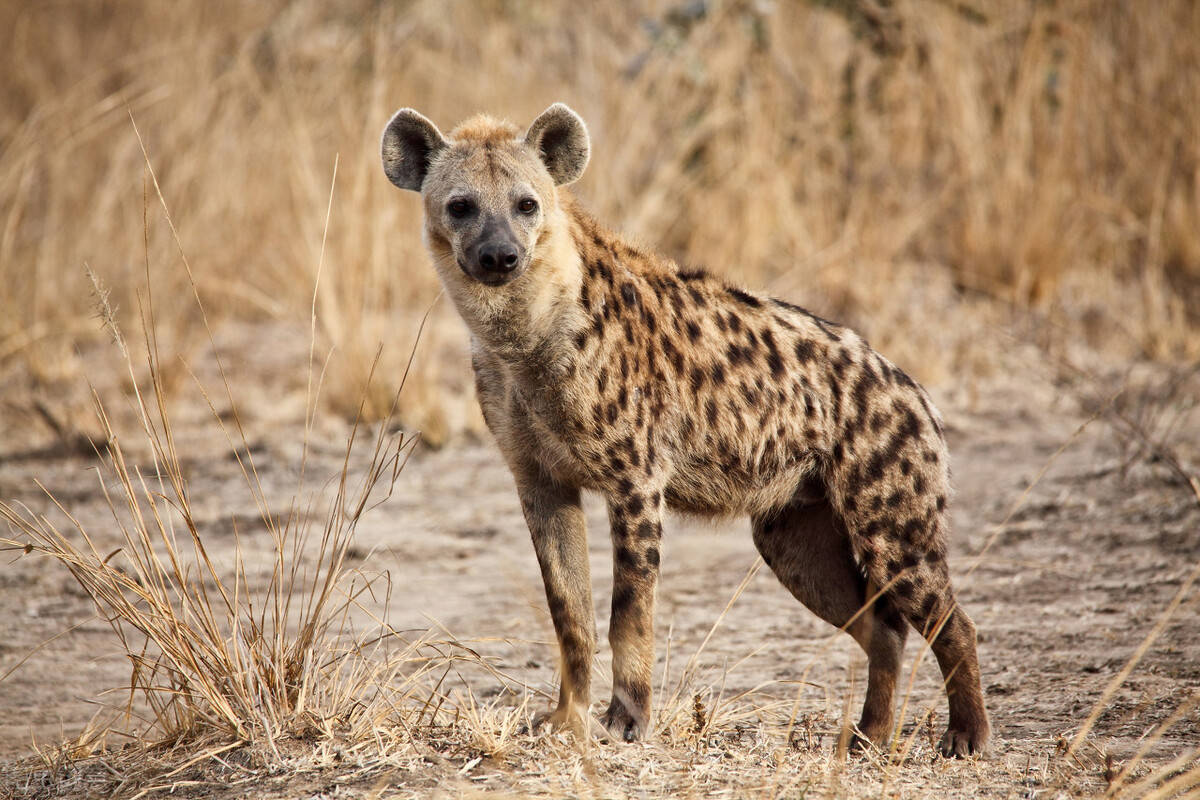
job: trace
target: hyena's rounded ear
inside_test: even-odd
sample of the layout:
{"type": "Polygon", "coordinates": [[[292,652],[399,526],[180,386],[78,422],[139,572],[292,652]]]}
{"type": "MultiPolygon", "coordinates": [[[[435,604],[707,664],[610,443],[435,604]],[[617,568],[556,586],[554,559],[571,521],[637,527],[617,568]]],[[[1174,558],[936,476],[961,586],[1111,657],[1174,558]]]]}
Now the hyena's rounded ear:
{"type": "Polygon", "coordinates": [[[525,136],[525,143],[537,151],[557,186],[575,182],[582,174],[589,160],[590,144],[587,129],[581,117],[563,103],[555,103],[543,112],[530,126],[525,136]]]}
{"type": "Polygon", "coordinates": [[[396,112],[384,130],[381,145],[383,168],[390,181],[400,188],[419,192],[433,158],[439,150],[447,146],[447,142],[435,125],[421,114],[410,108],[403,108],[396,112]]]}

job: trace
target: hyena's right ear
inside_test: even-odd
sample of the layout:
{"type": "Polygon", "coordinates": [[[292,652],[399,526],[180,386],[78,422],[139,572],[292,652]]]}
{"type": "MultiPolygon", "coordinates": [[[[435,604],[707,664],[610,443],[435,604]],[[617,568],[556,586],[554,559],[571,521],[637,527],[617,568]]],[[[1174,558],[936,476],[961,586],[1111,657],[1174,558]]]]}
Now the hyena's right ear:
{"type": "Polygon", "coordinates": [[[448,144],[436,125],[412,108],[403,108],[396,112],[384,130],[381,145],[383,167],[386,174],[393,184],[402,189],[420,192],[424,178],[436,153],[448,144]]]}

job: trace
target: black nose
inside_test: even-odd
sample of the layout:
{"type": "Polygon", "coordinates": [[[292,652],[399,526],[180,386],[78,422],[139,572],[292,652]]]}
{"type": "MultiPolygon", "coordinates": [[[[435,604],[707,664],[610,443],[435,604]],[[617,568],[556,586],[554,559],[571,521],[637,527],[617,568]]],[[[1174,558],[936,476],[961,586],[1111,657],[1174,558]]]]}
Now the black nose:
{"type": "Polygon", "coordinates": [[[499,273],[506,273],[512,271],[517,265],[520,256],[514,243],[503,241],[489,243],[481,246],[478,252],[478,261],[481,269],[488,272],[499,273]]]}

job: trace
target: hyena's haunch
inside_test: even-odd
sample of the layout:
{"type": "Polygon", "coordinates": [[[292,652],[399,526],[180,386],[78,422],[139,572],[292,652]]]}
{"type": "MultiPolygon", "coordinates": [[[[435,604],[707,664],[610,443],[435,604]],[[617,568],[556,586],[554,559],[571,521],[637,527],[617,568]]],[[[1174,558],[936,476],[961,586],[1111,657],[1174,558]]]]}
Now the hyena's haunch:
{"type": "Polygon", "coordinates": [[[678,265],[607,230],[581,209],[562,187],[580,178],[590,155],[586,126],[570,108],[556,103],[525,130],[487,117],[475,117],[446,135],[418,112],[403,108],[389,121],[382,138],[383,169],[394,185],[423,195],[425,240],[442,283],[471,333],[473,367],[482,411],[513,474],[536,552],[561,653],[561,689],[557,708],[545,720],[587,736],[591,669],[596,640],[581,489],[606,496],[615,552],[610,637],[613,659],[613,697],[601,721],[614,736],[634,741],[648,733],[654,656],[653,616],[664,512],[668,509],[709,516],[750,515],[755,546],[785,587],[821,618],[851,634],[869,656],[868,686],[859,731],[874,744],[886,742],[893,725],[893,700],[908,624],[929,639],[946,682],[950,724],[940,746],[944,754],[961,756],[981,751],[989,738],[972,622],[955,601],[946,564],[948,466],[940,419],[925,391],[854,332],[786,302],[762,296],[678,265]]]}

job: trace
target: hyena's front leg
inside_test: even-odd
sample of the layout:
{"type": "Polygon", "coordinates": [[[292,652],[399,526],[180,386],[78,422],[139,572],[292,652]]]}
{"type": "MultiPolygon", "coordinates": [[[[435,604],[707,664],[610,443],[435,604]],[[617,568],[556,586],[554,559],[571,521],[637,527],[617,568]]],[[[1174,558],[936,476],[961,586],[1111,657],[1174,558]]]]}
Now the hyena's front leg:
{"type": "Polygon", "coordinates": [[[662,505],[662,494],[639,486],[609,499],[609,512],[614,549],[614,583],[609,637],[613,655],[613,696],[602,722],[613,736],[632,741],[642,738],[648,730],[651,705],[651,680],[654,661],[654,637],[653,624],[655,597],[659,571],[662,505]]]}
{"type": "Polygon", "coordinates": [[[595,626],[587,548],[586,526],[578,488],[564,486],[542,477],[518,481],[521,501],[541,570],[549,608],[560,647],[561,661],[561,680],[559,705],[552,713],[541,715],[534,724],[550,723],[556,730],[566,728],[583,738],[589,731],[590,680],[592,658],[595,651],[595,626]]]}

